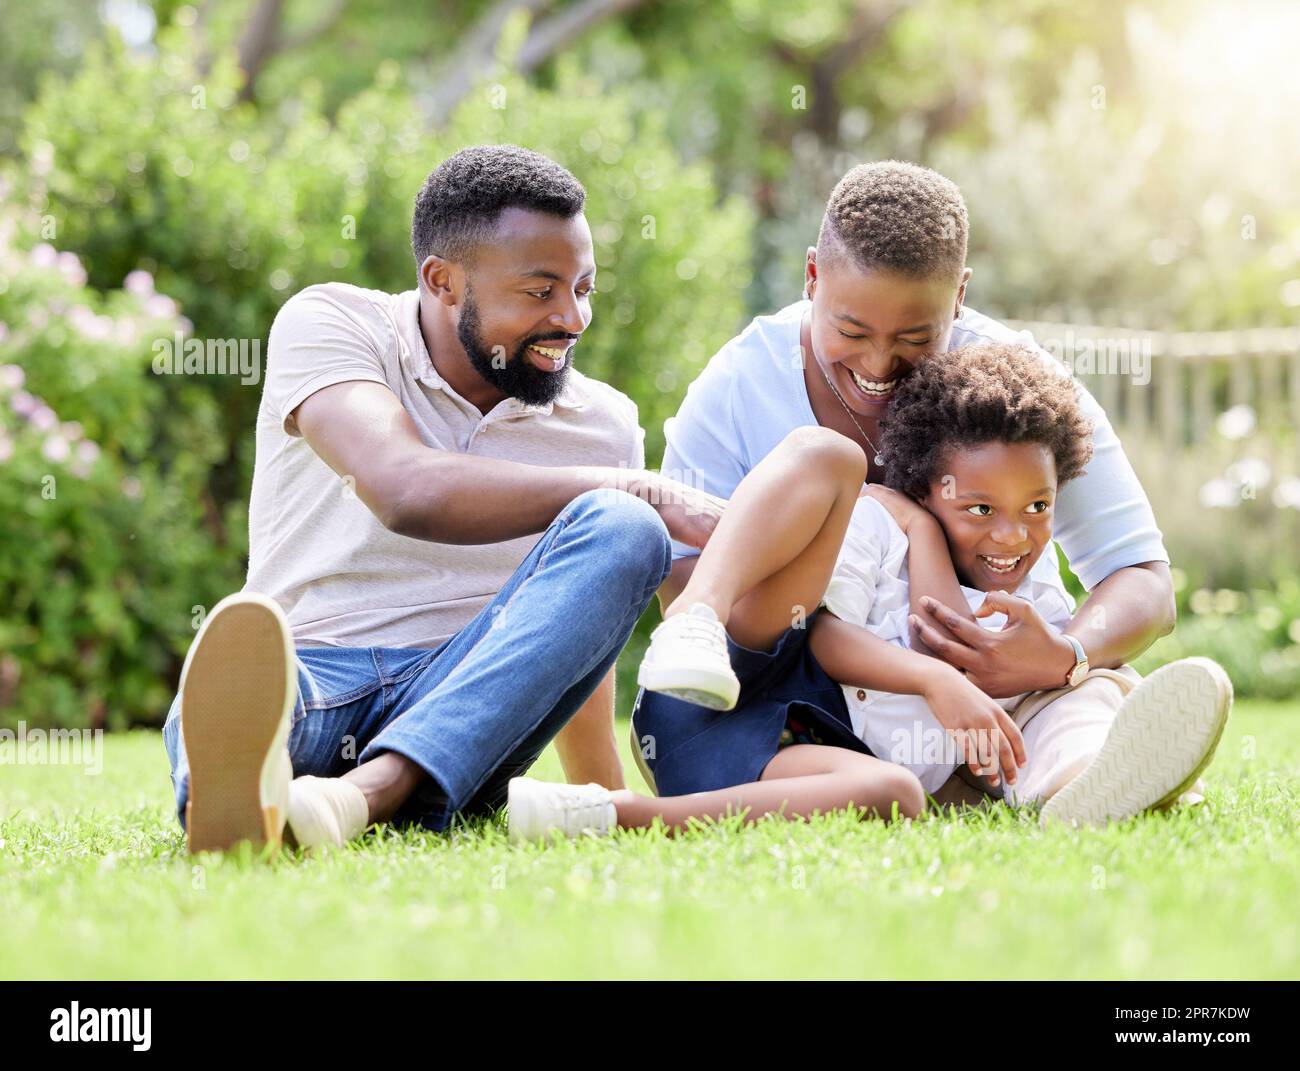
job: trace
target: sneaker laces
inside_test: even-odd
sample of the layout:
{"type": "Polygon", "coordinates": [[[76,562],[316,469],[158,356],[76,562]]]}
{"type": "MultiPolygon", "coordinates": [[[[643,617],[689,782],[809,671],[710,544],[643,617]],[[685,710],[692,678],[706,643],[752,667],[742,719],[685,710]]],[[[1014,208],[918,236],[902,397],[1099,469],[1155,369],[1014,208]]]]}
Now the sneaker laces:
{"type": "Polygon", "coordinates": [[[713,616],[696,615],[692,610],[674,617],[665,623],[673,628],[683,640],[713,647],[725,657],[727,652],[725,627],[713,616]]]}
{"type": "Polygon", "coordinates": [[[603,787],[593,782],[583,786],[569,785],[554,785],[555,797],[563,813],[565,832],[571,834],[590,829],[603,833],[608,832],[609,810],[611,803],[608,793],[603,787]],[[590,789],[600,789],[601,793],[593,793],[590,789]]]}

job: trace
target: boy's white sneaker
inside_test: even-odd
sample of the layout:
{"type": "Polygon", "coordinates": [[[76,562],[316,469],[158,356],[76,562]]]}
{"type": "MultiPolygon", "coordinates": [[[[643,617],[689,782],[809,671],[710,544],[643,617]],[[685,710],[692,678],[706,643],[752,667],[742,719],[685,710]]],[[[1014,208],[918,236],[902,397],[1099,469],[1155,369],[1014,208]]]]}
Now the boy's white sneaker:
{"type": "Polygon", "coordinates": [[[356,785],[342,778],[306,776],[293,779],[289,787],[287,819],[288,829],[299,848],[339,847],[364,832],[369,823],[369,807],[364,795],[356,785]]]}
{"type": "Polygon", "coordinates": [[[717,710],[731,710],[736,704],[740,690],[740,683],[731,666],[725,630],[712,608],[702,603],[696,603],[688,610],[666,619],[655,629],[638,673],[638,684],[646,690],[668,695],[679,700],[717,710]]]}
{"type": "Polygon", "coordinates": [[[186,807],[186,827],[190,851],[225,850],[242,841],[279,848],[286,819],[292,768],[286,746],[297,687],[296,655],[288,624],[278,604],[261,594],[241,592],[225,598],[208,614],[187,655],[181,675],[181,727],[190,770],[189,798],[186,807]]]}
{"type": "Polygon", "coordinates": [[[555,831],[570,839],[585,835],[606,836],[616,827],[617,815],[610,791],[595,783],[580,785],[549,783],[522,777],[510,779],[508,787],[508,834],[511,841],[544,840],[555,831]]]}
{"type": "Polygon", "coordinates": [[[1040,819],[1044,827],[1055,820],[1074,825],[1100,825],[1129,818],[1149,808],[1160,807],[1174,801],[1197,780],[1214,755],[1233,702],[1232,684],[1222,667],[1209,659],[1194,657],[1167,664],[1146,677],[1124,698],[1103,744],[1091,763],[1044,804],[1040,819]]]}

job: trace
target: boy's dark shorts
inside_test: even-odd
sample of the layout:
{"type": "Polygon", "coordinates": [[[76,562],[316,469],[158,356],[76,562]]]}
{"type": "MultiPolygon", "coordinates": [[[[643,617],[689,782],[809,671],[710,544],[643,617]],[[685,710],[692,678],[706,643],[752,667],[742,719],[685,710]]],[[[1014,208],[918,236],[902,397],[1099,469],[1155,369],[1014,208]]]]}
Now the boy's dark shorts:
{"type": "Polygon", "coordinates": [[[808,638],[814,617],[810,617],[803,628],[788,629],[769,652],[753,651],[727,639],[731,664],[742,686],[736,707],[729,711],[717,711],[640,689],[632,713],[632,743],[641,771],[651,788],[660,796],[674,796],[755,782],[780,748],[793,743],[813,743],[844,747],[868,755],[870,750],[852,731],[851,720],[841,687],[828,676],[810,652],[808,638]]]}

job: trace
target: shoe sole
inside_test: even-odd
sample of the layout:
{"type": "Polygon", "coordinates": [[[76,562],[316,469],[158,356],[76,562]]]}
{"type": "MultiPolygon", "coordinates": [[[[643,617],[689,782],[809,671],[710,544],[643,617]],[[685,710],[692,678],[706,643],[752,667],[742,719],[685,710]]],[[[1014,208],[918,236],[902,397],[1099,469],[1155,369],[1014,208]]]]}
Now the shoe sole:
{"type": "Polygon", "coordinates": [[[243,841],[279,848],[285,817],[274,804],[263,806],[261,785],[271,751],[286,744],[296,685],[294,646],[281,609],[265,597],[242,592],[224,599],[207,617],[187,657],[181,680],[181,727],[190,768],[190,783],[186,825],[190,852],[225,850],[243,841]]]}
{"type": "Polygon", "coordinates": [[[649,691],[662,694],[681,701],[715,710],[726,711],[734,708],[739,696],[739,682],[734,676],[729,678],[707,670],[677,667],[665,669],[653,666],[643,662],[638,672],[637,684],[649,691]]]}
{"type": "Polygon", "coordinates": [[[508,840],[513,843],[522,843],[532,839],[523,832],[526,814],[531,815],[531,809],[527,791],[528,778],[512,778],[508,783],[507,796],[507,832],[508,840]]]}
{"type": "Polygon", "coordinates": [[[1188,658],[1159,668],[1137,685],[1123,702],[1102,747],[1090,765],[1045,803],[1039,822],[1044,826],[1057,821],[1068,824],[1097,826],[1127,818],[1177,799],[1208,766],[1217,748],[1232,705],[1233,692],[1230,680],[1218,664],[1203,658],[1188,658]]]}

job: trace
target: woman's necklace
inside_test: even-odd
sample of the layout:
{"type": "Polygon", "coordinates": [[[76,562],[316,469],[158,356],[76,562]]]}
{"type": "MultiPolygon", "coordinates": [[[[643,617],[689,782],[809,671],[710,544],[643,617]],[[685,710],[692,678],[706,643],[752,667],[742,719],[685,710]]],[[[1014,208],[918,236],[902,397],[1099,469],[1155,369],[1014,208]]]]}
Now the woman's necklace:
{"type": "Polygon", "coordinates": [[[830,388],[850,418],[852,422],[864,439],[872,447],[874,463],[878,466],[883,466],[884,462],[881,453],[869,436],[865,432],[853,413],[846,403],[821,364],[814,354],[813,358],[830,388]]]}

